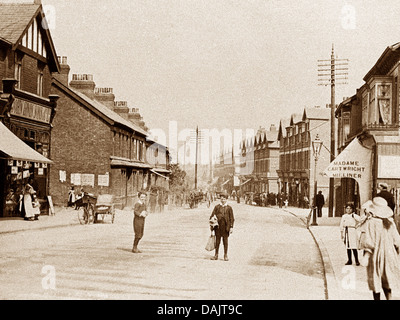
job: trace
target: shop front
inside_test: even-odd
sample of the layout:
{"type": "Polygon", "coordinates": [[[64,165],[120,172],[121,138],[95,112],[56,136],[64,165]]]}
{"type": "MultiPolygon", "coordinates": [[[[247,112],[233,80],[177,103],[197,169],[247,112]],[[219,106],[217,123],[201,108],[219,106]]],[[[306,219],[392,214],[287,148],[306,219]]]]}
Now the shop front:
{"type": "Polygon", "coordinates": [[[32,186],[36,193],[40,206],[40,214],[48,214],[49,208],[47,194],[47,174],[51,161],[24,142],[12,132],[0,121],[0,190],[1,194],[0,199],[0,217],[19,217],[23,215],[21,200],[23,197],[25,188],[28,183],[32,186]]]}

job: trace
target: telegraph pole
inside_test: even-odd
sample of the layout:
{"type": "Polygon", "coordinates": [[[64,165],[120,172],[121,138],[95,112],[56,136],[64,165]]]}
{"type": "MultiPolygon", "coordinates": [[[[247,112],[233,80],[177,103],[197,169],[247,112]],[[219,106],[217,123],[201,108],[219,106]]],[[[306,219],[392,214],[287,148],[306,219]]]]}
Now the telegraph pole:
{"type": "Polygon", "coordinates": [[[194,181],[195,185],[195,190],[197,190],[197,173],[198,157],[198,139],[199,135],[198,126],[196,128],[196,142],[195,159],[195,183],[194,181]]]}
{"type": "MultiPolygon", "coordinates": [[[[331,162],[335,159],[336,151],[335,140],[336,135],[335,126],[335,111],[336,107],[335,98],[335,84],[347,84],[348,66],[349,59],[336,59],[334,52],[334,45],[332,44],[331,60],[318,60],[318,77],[321,77],[317,80],[321,82],[318,85],[331,86],[331,101],[330,105],[331,111],[331,135],[330,160],[331,162]],[[342,82],[336,82],[336,80],[345,80],[342,82]]],[[[334,178],[329,178],[329,209],[328,216],[333,218],[334,196],[334,178]]]]}
{"type": "Polygon", "coordinates": [[[204,138],[201,130],[200,132],[197,125],[195,132],[191,131],[191,136],[190,141],[193,142],[193,138],[192,134],[195,133],[195,175],[194,188],[197,189],[197,184],[198,166],[198,162],[199,144],[201,144],[202,143],[204,138]]]}

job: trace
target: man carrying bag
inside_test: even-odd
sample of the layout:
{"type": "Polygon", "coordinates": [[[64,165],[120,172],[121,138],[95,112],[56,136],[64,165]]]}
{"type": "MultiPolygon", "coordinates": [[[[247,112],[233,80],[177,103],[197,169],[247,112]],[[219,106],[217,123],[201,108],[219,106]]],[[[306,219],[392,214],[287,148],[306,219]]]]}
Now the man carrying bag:
{"type": "Polygon", "coordinates": [[[211,225],[211,230],[215,232],[215,255],[210,259],[214,260],[218,260],[218,255],[220,243],[222,237],[224,248],[224,260],[228,262],[228,239],[229,235],[233,232],[234,218],[233,211],[232,207],[227,204],[227,198],[228,198],[227,194],[221,194],[220,196],[221,204],[216,205],[210,217],[210,221],[215,215],[218,222],[218,226],[212,227],[211,225]]]}

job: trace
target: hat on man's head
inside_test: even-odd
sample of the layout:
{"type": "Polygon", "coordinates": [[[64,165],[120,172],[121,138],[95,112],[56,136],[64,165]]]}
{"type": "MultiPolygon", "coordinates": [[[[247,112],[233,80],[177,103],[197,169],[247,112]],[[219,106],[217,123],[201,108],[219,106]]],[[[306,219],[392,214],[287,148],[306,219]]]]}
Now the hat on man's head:
{"type": "Polygon", "coordinates": [[[380,197],[375,197],[369,202],[365,203],[362,207],[366,206],[365,207],[365,210],[370,213],[374,216],[381,218],[388,218],[393,216],[393,211],[388,207],[387,202],[384,198],[380,197]]]}
{"type": "Polygon", "coordinates": [[[382,182],[378,184],[378,187],[384,189],[388,189],[388,185],[389,184],[382,182]]]}

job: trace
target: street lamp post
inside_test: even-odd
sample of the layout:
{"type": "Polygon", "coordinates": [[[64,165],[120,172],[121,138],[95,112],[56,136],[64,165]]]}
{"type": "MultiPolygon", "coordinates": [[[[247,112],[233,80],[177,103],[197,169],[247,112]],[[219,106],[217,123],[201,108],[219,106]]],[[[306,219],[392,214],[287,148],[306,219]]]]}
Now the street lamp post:
{"type": "Polygon", "coordinates": [[[317,134],[315,138],[312,142],[313,152],[315,160],[314,177],[314,190],[313,217],[312,226],[317,226],[317,209],[316,205],[317,187],[317,165],[318,159],[322,145],[323,142],[322,142],[317,134]]]}

